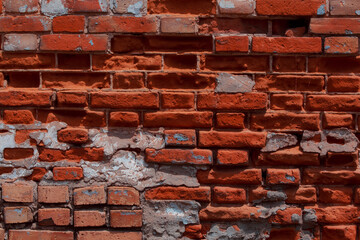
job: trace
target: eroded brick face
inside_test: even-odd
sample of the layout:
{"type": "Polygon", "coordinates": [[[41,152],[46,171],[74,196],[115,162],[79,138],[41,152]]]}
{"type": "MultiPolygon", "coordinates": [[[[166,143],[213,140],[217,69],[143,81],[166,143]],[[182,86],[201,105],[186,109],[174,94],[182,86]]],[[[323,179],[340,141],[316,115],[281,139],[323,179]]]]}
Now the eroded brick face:
{"type": "Polygon", "coordinates": [[[0,0],[0,179],[1,195],[0,240],[120,240],[176,240],[180,239],[235,240],[358,240],[360,233],[360,175],[359,166],[360,56],[359,51],[360,3],[356,0],[82,0],[0,0]]]}

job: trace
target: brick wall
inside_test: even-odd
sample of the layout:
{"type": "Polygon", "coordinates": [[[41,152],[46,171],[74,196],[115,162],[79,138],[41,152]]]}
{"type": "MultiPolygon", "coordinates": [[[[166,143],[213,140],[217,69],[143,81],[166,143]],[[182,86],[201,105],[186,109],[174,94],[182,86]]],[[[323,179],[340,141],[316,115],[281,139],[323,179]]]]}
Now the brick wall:
{"type": "Polygon", "coordinates": [[[51,239],[78,240],[202,239],[255,240],[259,239],[280,240],[359,240],[360,178],[358,151],[360,96],[360,61],[357,37],[360,33],[360,2],[356,0],[68,0],[0,0],[0,180],[1,186],[0,239],[17,240],[51,239]]]}

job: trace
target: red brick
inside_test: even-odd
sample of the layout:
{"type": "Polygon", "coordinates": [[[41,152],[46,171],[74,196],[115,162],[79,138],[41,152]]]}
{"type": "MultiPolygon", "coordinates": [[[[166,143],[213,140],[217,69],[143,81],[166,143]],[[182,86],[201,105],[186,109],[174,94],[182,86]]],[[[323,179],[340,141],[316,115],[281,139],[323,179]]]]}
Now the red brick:
{"type": "Polygon", "coordinates": [[[248,153],[247,151],[243,150],[218,150],[217,155],[217,164],[222,165],[240,165],[244,166],[248,165],[249,158],[248,153]]]}
{"type": "Polygon", "coordinates": [[[267,104],[267,94],[263,93],[246,93],[226,94],[204,93],[199,93],[197,100],[197,105],[199,109],[211,109],[218,110],[216,109],[227,110],[258,110],[265,109],[267,104]]]}
{"type": "Polygon", "coordinates": [[[176,52],[180,53],[187,52],[212,52],[212,40],[211,36],[199,36],[195,35],[183,36],[165,36],[161,35],[157,36],[130,36],[127,35],[123,36],[117,36],[113,38],[111,43],[113,52],[125,53],[130,52],[137,52],[141,53],[145,51],[146,52],[176,52]]]}
{"type": "Polygon", "coordinates": [[[201,221],[231,221],[231,222],[240,220],[241,221],[248,220],[246,221],[259,219],[261,215],[261,213],[257,207],[252,207],[244,205],[240,207],[215,207],[210,205],[205,208],[201,210],[200,209],[199,216],[201,221]]]}
{"type": "Polygon", "coordinates": [[[74,126],[79,127],[77,126],[92,127],[101,127],[105,126],[105,116],[104,112],[99,111],[79,110],[38,110],[38,120],[44,123],[49,123],[55,121],[65,122],[70,126],[74,126]]]}
{"type": "Polygon", "coordinates": [[[195,97],[193,93],[173,93],[165,92],[161,94],[161,100],[162,108],[172,109],[176,109],[187,108],[193,109],[195,104],[195,97]]]}
{"type": "Polygon", "coordinates": [[[13,69],[28,69],[47,68],[51,68],[55,67],[55,58],[54,54],[45,54],[23,53],[12,53],[0,52],[0,68],[13,69]]]}
{"type": "Polygon", "coordinates": [[[303,106],[303,95],[299,94],[272,94],[271,97],[270,101],[271,103],[270,105],[271,109],[278,110],[302,110],[303,106]]]}
{"type": "Polygon", "coordinates": [[[2,199],[6,202],[31,203],[34,202],[34,194],[36,190],[36,186],[30,182],[26,182],[22,181],[23,182],[7,183],[3,183],[2,186],[2,199]]]}
{"type": "Polygon", "coordinates": [[[42,76],[43,81],[42,83],[45,88],[61,89],[62,88],[79,89],[108,88],[110,87],[110,82],[109,75],[105,73],[43,73],[42,76]]]}
{"type": "Polygon", "coordinates": [[[256,5],[256,12],[260,15],[273,15],[296,16],[306,16],[325,15],[327,9],[325,0],[307,0],[303,1],[291,0],[257,0],[256,5]]]}
{"type": "Polygon", "coordinates": [[[108,4],[106,0],[85,0],[87,1],[81,0],[74,0],[72,7],[72,10],[77,13],[77,12],[96,13],[107,12],[108,4]]]}
{"type": "Polygon", "coordinates": [[[360,9],[360,2],[353,0],[347,1],[346,4],[342,4],[342,2],[337,0],[331,0],[329,1],[330,5],[330,14],[333,15],[358,15],[358,9],[360,9]]]}
{"type": "Polygon", "coordinates": [[[328,92],[360,92],[360,77],[356,76],[329,76],[327,83],[327,88],[328,92]]]}
{"type": "Polygon", "coordinates": [[[212,123],[212,112],[169,112],[161,111],[163,112],[145,113],[144,120],[144,127],[167,127],[188,128],[207,127],[211,127],[212,123]]]}
{"type": "Polygon", "coordinates": [[[1,32],[44,32],[51,31],[51,22],[50,18],[41,16],[0,16],[0,26],[1,32]]]}
{"type": "MultiPolygon", "coordinates": [[[[4,6],[5,12],[16,13],[33,13],[38,11],[38,1],[34,0],[24,0],[20,1],[8,0],[4,0],[4,6]]],[[[1,8],[0,6],[0,10],[1,12],[1,8]]]]}
{"type": "Polygon", "coordinates": [[[79,180],[83,178],[83,169],[80,167],[54,167],[53,170],[53,180],[58,181],[79,180]]]}
{"type": "Polygon", "coordinates": [[[50,97],[52,96],[52,92],[48,91],[8,91],[4,90],[6,91],[0,91],[0,106],[17,107],[24,107],[28,106],[37,107],[50,107],[51,102],[50,97]]]}
{"type": "Polygon", "coordinates": [[[108,38],[107,35],[87,35],[65,34],[53,34],[51,35],[42,35],[40,42],[40,50],[55,51],[81,51],[79,52],[86,51],[84,52],[93,51],[107,51],[107,42],[108,38]]]}
{"type": "Polygon", "coordinates": [[[129,232],[103,231],[79,231],[77,236],[77,240],[95,240],[100,239],[115,240],[122,239],[137,240],[141,240],[142,236],[141,232],[129,232]]]}
{"type": "Polygon", "coordinates": [[[230,55],[226,56],[220,55],[206,55],[203,60],[203,62],[201,66],[201,70],[220,71],[243,72],[259,72],[263,71],[264,72],[269,70],[269,56],[242,56],[230,55]]]}
{"type": "Polygon", "coordinates": [[[266,136],[266,132],[252,132],[248,131],[238,132],[229,132],[207,131],[199,131],[199,147],[217,147],[240,148],[261,148],[265,146],[266,136]]]}
{"type": "Polygon", "coordinates": [[[5,160],[23,160],[32,157],[34,154],[34,150],[31,148],[5,148],[4,151],[3,155],[5,160]]]}
{"type": "Polygon", "coordinates": [[[28,207],[5,207],[4,209],[4,213],[5,223],[8,224],[12,224],[27,223],[32,221],[33,219],[33,215],[31,209],[28,207]]]}
{"type": "Polygon", "coordinates": [[[138,126],[140,121],[139,118],[139,114],[134,112],[111,112],[110,115],[109,126],[118,127],[136,127],[138,126]]]}
{"type": "Polygon", "coordinates": [[[331,203],[350,204],[352,200],[353,191],[352,188],[348,187],[330,187],[332,188],[324,187],[319,187],[319,199],[318,201],[322,203],[331,203]]]}
{"type": "Polygon", "coordinates": [[[198,181],[203,184],[228,184],[232,185],[235,184],[256,185],[261,184],[262,177],[261,174],[261,169],[248,169],[242,170],[231,168],[233,169],[228,169],[216,170],[212,169],[210,170],[198,170],[197,175],[198,181]]]}
{"type": "Polygon", "coordinates": [[[198,225],[186,225],[185,227],[185,231],[183,235],[185,237],[192,239],[203,239],[204,236],[203,235],[201,232],[202,230],[202,225],[200,224],[196,224],[198,225]]]}
{"type": "Polygon", "coordinates": [[[285,113],[266,113],[252,114],[251,119],[251,128],[259,130],[260,129],[272,129],[293,130],[320,130],[319,122],[320,124],[320,118],[319,114],[301,114],[290,112],[285,113]]]}
{"type": "Polygon", "coordinates": [[[100,227],[105,225],[106,223],[106,213],[101,211],[94,211],[96,210],[91,211],[87,210],[88,211],[74,211],[74,226],[77,227],[100,227]]]}
{"type": "Polygon", "coordinates": [[[241,129],[245,128],[245,122],[244,124],[245,118],[245,114],[241,113],[217,113],[216,116],[216,127],[221,128],[237,128],[241,129]]]}
{"type": "Polygon", "coordinates": [[[255,18],[235,18],[223,17],[219,18],[209,17],[201,17],[199,20],[199,33],[203,34],[222,33],[227,33],[225,34],[234,33],[238,34],[241,33],[252,34],[259,33],[266,34],[268,31],[268,21],[263,19],[255,18]]]}
{"type": "Polygon", "coordinates": [[[187,187],[175,187],[166,186],[162,187],[159,187],[150,189],[146,191],[145,196],[147,200],[154,200],[152,199],[161,200],[192,200],[199,201],[210,202],[210,187],[189,188],[187,187]]]}
{"type": "Polygon", "coordinates": [[[195,55],[179,55],[167,54],[165,55],[164,56],[164,69],[180,71],[178,70],[196,70],[197,68],[197,56],[195,55]]]}
{"type": "Polygon", "coordinates": [[[85,70],[90,69],[90,55],[88,54],[67,54],[59,53],[58,55],[57,53],[58,64],[58,68],[63,69],[81,69],[85,70]]]}
{"type": "Polygon", "coordinates": [[[337,114],[325,113],[323,116],[323,127],[326,129],[338,128],[340,127],[353,128],[354,124],[354,122],[353,115],[349,114],[337,114]]]}
{"type": "Polygon", "coordinates": [[[166,146],[178,146],[195,147],[196,143],[196,135],[195,130],[165,130],[165,142],[166,146]]]}
{"type": "Polygon", "coordinates": [[[116,228],[136,227],[141,227],[142,225],[142,210],[110,210],[110,223],[111,227],[116,228]]]}
{"type": "Polygon", "coordinates": [[[70,225],[70,209],[66,208],[49,208],[45,209],[39,209],[38,212],[38,224],[40,225],[53,226],[66,226],[70,225]]]}
{"type": "MultiPolygon", "coordinates": [[[[93,55],[92,57],[93,69],[96,70],[154,70],[160,70],[162,64],[161,55],[130,56],[124,55],[118,56],[120,55],[104,55],[93,55]]],[[[126,38],[124,43],[132,44],[131,40],[127,41],[126,38]]],[[[120,74],[122,74],[125,76],[127,75],[124,73],[118,73],[120,74]]]]}
{"type": "Polygon", "coordinates": [[[164,149],[160,150],[150,149],[146,149],[146,161],[155,163],[182,164],[210,164],[213,162],[212,157],[212,151],[208,150],[198,149],[189,150],[177,149],[164,149]]]}
{"type": "Polygon", "coordinates": [[[180,33],[184,34],[189,33],[196,33],[196,19],[193,17],[163,17],[162,16],[160,25],[161,27],[160,31],[163,33],[180,33]]]}
{"type": "Polygon", "coordinates": [[[316,206],[312,207],[308,206],[310,207],[304,207],[307,209],[311,209],[315,210],[316,215],[318,224],[319,223],[326,224],[345,224],[358,223],[359,221],[358,217],[359,211],[360,210],[356,207],[352,206],[338,206],[320,207],[316,206]]]}
{"type": "Polygon", "coordinates": [[[68,186],[38,186],[38,201],[41,203],[65,203],[69,202],[69,191],[68,186]]]}
{"type": "Polygon", "coordinates": [[[308,70],[309,72],[313,72],[336,73],[349,73],[360,72],[360,57],[358,56],[350,56],[346,57],[309,57],[308,64],[309,68],[308,70]]]}
{"type": "Polygon", "coordinates": [[[254,37],[252,40],[252,52],[273,53],[318,53],[322,52],[322,41],[320,37],[298,37],[300,38],[294,37],[290,38],[286,37],[254,37]]]}
{"type": "Polygon", "coordinates": [[[59,231],[39,230],[31,230],[27,229],[25,230],[10,230],[9,233],[9,240],[16,240],[21,239],[36,240],[40,239],[45,240],[57,239],[66,240],[73,240],[73,232],[69,231],[59,231]]]}
{"type": "Polygon", "coordinates": [[[8,87],[19,88],[39,88],[40,84],[40,77],[39,73],[35,72],[12,72],[8,74],[9,80],[8,78],[7,85],[8,87]],[[26,79],[26,81],[23,80],[26,79]]]}
{"type": "Polygon", "coordinates": [[[87,187],[74,189],[74,204],[77,205],[88,205],[105,204],[106,202],[106,193],[104,187],[105,186],[95,186],[93,187],[87,187]]]}
{"type": "Polygon", "coordinates": [[[310,76],[288,75],[268,75],[264,76],[257,76],[256,79],[255,89],[259,91],[307,91],[323,91],[324,89],[325,81],[323,76],[310,76]]]}
{"type": "Polygon", "coordinates": [[[157,33],[157,20],[155,16],[140,17],[106,16],[98,16],[96,17],[90,17],[88,25],[90,33],[109,33],[113,32],[122,33],[157,33]]]}
{"type": "Polygon", "coordinates": [[[286,202],[292,204],[299,204],[316,203],[317,199],[317,197],[316,188],[312,187],[300,187],[298,188],[290,188],[285,190],[285,192],[287,196],[286,202]]]}
{"type": "Polygon", "coordinates": [[[305,72],[306,70],[306,58],[302,56],[273,56],[273,71],[276,72],[305,72]]]}
{"type": "Polygon", "coordinates": [[[296,240],[301,239],[301,235],[300,231],[296,228],[288,227],[290,228],[281,227],[283,228],[275,228],[271,229],[270,235],[268,239],[269,240],[296,240]]]}
{"type": "Polygon", "coordinates": [[[356,18],[311,18],[309,32],[316,34],[359,34],[360,32],[360,26],[358,23],[358,19],[356,18]]]}
{"type": "Polygon", "coordinates": [[[360,109],[360,96],[358,95],[308,95],[307,98],[306,105],[306,109],[312,111],[343,111],[358,112],[360,109]]]}
{"type": "Polygon", "coordinates": [[[60,161],[65,159],[65,151],[56,149],[44,148],[39,148],[39,161],[49,162],[53,162],[60,161]]]}
{"type": "Polygon", "coordinates": [[[35,167],[31,169],[33,170],[31,174],[32,175],[27,176],[25,179],[28,181],[36,181],[38,182],[42,180],[42,179],[48,171],[47,170],[46,168],[39,167],[35,167]]]}
{"type": "Polygon", "coordinates": [[[54,17],[53,21],[53,32],[63,32],[76,33],[80,33],[84,32],[85,22],[85,16],[69,15],[65,16],[54,17]]]}
{"type": "Polygon", "coordinates": [[[358,228],[354,225],[342,225],[338,226],[324,226],[322,232],[322,239],[325,240],[334,240],[338,239],[349,240],[356,240],[356,228],[358,228]]]}
{"type": "Polygon", "coordinates": [[[292,166],[296,165],[303,166],[314,165],[312,166],[320,165],[320,162],[319,157],[317,153],[312,153],[302,152],[299,147],[293,147],[295,148],[290,148],[269,153],[261,153],[256,161],[256,165],[261,166],[281,166],[279,165],[287,166],[291,165],[292,166]]]}
{"type": "Polygon", "coordinates": [[[350,54],[357,53],[359,49],[358,48],[358,41],[359,41],[357,37],[326,37],[324,45],[325,53],[334,54],[350,54]]]}
{"type": "Polygon", "coordinates": [[[115,74],[113,78],[113,88],[116,89],[138,89],[145,88],[145,78],[144,73],[115,73],[115,74]]]}
{"type": "Polygon", "coordinates": [[[359,171],[349,170],[331,170],[315,168],[306,168],[303,172],[302,180],[303,184],[315,184],[338,185],[347,185],[351,184],[352,185],[360,183],[360,173],[359,171]]]}
{"type": "Polygon", "coordinates": [[[87,92],[83,91],[85,92],[80,91],[76,92],[74,91],[68,92],[62,91],[64,92],[57,92],[57,104],[58,106],[67,107],[83,107],[87,106],[87,99],[88,97],[87,92]]]}
{"type": "Polygon", "coordinates": [[[354,202],[358,204],[360,203],[360,188],[356,188],[354,191],[354,202]]]}
{"type": "Polygon", "coordinates": [[[269,218],[269,222],[273,224],[297,224],[302,223],[302,208],[290,207],[289,208],[277,210],[275,215],[273,215],[269,218]],[[296,216],[299,218],[294,218],[294,216],[296,216]]]}
{"type": "Polygon", "coordinates": [[[300,173],[299,169],[267,169],[267,176],[266,180],[267,184],[273,185],[274,184],[283,184],[298,185],[300,181],[300,173]]]}
{"type": "Polygon", "coordinates": [[[140,93],[134,92],[120,93],[107,93],[104,92],[100,93],[91,93],[91,106],[95,108],[112,108],[127,109],[131,108],[146,109],[159,109],[159,98],[157,93],[146,92],[140,93]]]}
{"type": "Polygon", "coordinates": [[[122,205],[126,206],[139,205],[140,203],[139,197],[139,193],[136,189],[129,187],[109,187],[108,190],[108,199],[107,203],[110,205],[122,205]]]}
{"type": "Polygon", "coordinates": [[[35,119],[34,118],[32,111],[28,110],[5,110],[4,113],[3,119],[4,123],[9,124],[33,124],[35,119]]]}
{"type": "Polygon", "coordinates": [[[340,153],[328,152],[327,155],[325,162],[325,166],[333,166],[337,167],[341,166],[346,167],[357,167],[358,165],[358,152],[348,153],[340,153]]]}
{"type": "Polygon", "coordinates": [[[216,52],[248,52],[249,48],[249,40],[248,36],[217,36],[219,37],[215,37],[215,46],[216,52]]]}
{"type": "Polygon", "coordinates": [[[208,14],[213,15],[216,11],[216,7],[214,1],[210,0],[199,0],[195,2],[181,2],[174,0],[162,0],[164,1],[156,0],[149,0],[148,3],[148,13],[151,14],[168,14],[172,13],[177,14],[191,14],[200,15],[198,14],[204,15],[208,14]]]}
{"type": "Polygon", "coordinates": [[[188,73],[149,73],[148,76],[148,87],[151,89],[215,89],[215,75],[204,74],[188,73]]]}
{"type": "Polygon", "coordinates": [[[104,159],[104,149],[102,148],[94,148],[89,147],[85,148],[74,148],[70,149],[65,152],[65,156],[68,160],[72,161],[73,160],[78,161],[82,160],[87,161],[103,161],[104,159]]]}
{"type": "Polygon", "coordinates": [[[245,203],[246,201],[246,193],[245,189],[241,188],[223,187],[214,187],[213,192],[214,196],[213,197],[213,201],[216,203],[245,203]]]}

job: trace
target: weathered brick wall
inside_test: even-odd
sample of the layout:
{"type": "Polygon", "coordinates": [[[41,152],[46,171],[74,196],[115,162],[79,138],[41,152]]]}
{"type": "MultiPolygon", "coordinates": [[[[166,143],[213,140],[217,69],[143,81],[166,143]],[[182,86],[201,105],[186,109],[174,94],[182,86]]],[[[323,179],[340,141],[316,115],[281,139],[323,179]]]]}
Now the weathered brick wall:
{"type": "Polygon", "coordinates": [[[360,32],[360,1],[354,0],[34,0],[0,0],[0,111],[1,115],[0,142],[1,224],[0,239],[19,240],[71,240],[207,239],[246,240],[268,239],[273,240],[355,240],[359,238],[360,171],[358,167],[358,139],[360,100],[360,62],[357,36],[360,32]]]}

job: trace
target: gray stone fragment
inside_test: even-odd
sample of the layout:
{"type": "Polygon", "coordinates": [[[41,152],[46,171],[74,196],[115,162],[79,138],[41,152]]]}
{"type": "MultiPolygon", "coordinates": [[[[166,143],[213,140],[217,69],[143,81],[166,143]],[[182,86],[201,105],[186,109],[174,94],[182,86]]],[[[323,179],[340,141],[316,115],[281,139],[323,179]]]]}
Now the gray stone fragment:
{"type": "Polygon", "coordinates": [[[221,73],[216,77],[217,85],[215,89],[215,92],[222,93],[240,93],[251,92],[255,84],[255,82],[247,75],[235,75],[227,73],[221,73]]]}
{"type": "Polygon", "coordinates": [[[267,135],[266,146],[260,150],[263,152],[274,152],[280,149],[286,148],[287,147],[296,146],[298,142],[297,137],[291,134],[279,133],[268,133],[267,135]]]}

